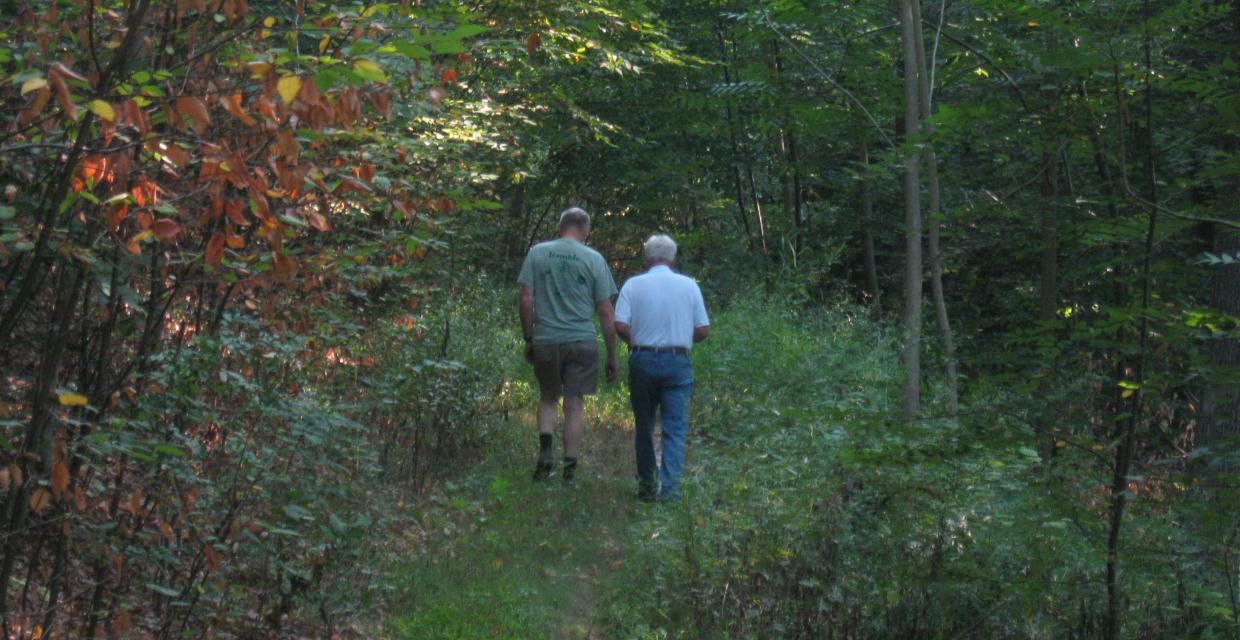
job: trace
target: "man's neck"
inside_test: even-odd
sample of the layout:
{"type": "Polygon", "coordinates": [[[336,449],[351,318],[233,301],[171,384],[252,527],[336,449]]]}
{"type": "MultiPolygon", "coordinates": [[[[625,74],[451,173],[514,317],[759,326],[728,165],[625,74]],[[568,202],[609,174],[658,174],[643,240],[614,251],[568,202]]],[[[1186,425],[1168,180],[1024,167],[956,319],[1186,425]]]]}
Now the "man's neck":
{"type": "Polygon", "coordinates": [[[668,261],[664,260],[657,260],[659,261],[647,262],[646,264],[647,270],[652,270],[658,267],[665,267],[671,270],[672,263],[668,261]]]}
{"type": "Polygon", "coordinates": [[[559,234],[561,239],[572,240],[583,244],[585,239],[585,234],[576,229],[571,228],[563,231],[559,234]]]}

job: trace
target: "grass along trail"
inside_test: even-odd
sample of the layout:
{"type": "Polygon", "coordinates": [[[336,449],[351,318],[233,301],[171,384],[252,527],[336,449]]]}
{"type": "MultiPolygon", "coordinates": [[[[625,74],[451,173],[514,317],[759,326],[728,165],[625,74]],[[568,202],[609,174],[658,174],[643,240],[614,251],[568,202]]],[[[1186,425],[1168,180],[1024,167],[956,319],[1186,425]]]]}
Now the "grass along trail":
{"type": "Polygon", "coordinates": [[[596,605],[625,561],[628,534],[632,526],[662,507],[639,503],[632,496],[632,425],[591,407],[607,401],[588,402],[587,430],[576,484],[566,487],[558,476],[538,484],[529,479],[535,452],[534,428],[528,419],[510,424],[512,444],[470,470],[462,481],[445,485],[443,493],[431,499],[439,505],[427,526],[432,529],[425,546],[392,571],[395,593],[390,632],[394,638],[603,638],[596,624],[596,605]]]}

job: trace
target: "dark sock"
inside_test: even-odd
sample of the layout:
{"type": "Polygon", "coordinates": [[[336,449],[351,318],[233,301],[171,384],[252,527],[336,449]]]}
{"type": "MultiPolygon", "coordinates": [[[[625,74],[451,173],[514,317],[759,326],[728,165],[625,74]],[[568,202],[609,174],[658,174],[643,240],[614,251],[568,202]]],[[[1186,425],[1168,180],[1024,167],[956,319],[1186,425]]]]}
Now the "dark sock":
{"type": "Polygon", "coordinates": [[[578,463],[576,458],[566,456],[563,460],[564,467],[563,468],[563,474],[565,479],[571,479],[573,476],[578,463]]]}
{"type": "Polygon", "coordinates": [[[540,454],[545,453],[550,451],[553,443],[553,438],[552,434],[539,433],[539,446],[540,454]]]}

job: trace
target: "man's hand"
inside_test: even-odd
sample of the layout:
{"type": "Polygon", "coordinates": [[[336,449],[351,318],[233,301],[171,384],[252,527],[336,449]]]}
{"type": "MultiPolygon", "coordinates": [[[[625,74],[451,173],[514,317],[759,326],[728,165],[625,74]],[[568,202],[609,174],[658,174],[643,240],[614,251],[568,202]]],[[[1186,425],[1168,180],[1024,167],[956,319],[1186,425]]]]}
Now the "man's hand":
{"type": "Polygon", "coordinates": [[[526,342],[524,350],[524,358],[529,364],[534,365],[534,347],[532,342],[526,342]]]}
{"type": "Polygon", "coordinates": [[[614,352],[606,357],[605,369],[604,370],[606,383],[613,383],[618,379],[619,371],[619,366],[618,359],[614,352]]]}

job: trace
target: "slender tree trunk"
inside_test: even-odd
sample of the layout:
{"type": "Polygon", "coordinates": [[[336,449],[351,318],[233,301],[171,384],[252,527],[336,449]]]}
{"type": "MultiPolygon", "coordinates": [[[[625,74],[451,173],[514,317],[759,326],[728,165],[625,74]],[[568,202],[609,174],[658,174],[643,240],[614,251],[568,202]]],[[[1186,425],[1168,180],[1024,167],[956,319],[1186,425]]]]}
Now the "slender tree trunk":
{"type": "Polygon", "coordinates": [[[757,187],[757,185],[752,165],[746,167],[746,170],[750,187],[750,193],[756,213],[759,235],[762,252],[764,257],[769,256],[769,250],[767,241],[763,208],[757,187]]]}
{"type": "Polygon", "coordinates": [[[1138,315],[1138,352],[1131,382],[1135,385],[1135,391],[1124,408],[1127,413],[1120,435],[1112,479],[1106,562],[1107,609],[1106,636],[1107,640],[1119,640],[1122,629],[1122,596],[1118,579],[1120,538],[1128,494],[1128,483],[1136,446],[1136,432],[1140,422],[1142,412],[1149,331],[1148,307],[1151,299],[1152,281],[1152,255],[1157,224],[1158,200],[1152,113],[1152,91],[1150,85],[1152,70],[1151,46],[1148,25],[1150,17],[1149,0],[1142,0],[1145,28],[1144,41],[1145,75],[1144,82],[1146,167],[1148,211],[1147,231],[1143,249],[1141,293],[1138,315]]]}
{"type": "MultiPolygon", "coordinates": [[[[958,378],[955,343],[946,304],[942,276],[942,252],[940,238],[941,194],[936,154],[933,148],[928,148],[925,157],[928,196],[928,210],[927,237],[930,256],[932,299],[934,303],[936,319],[941,336],[948,393],[948,412],[954,416],[959,412],[958,378]]],[[[913,0],[914,22],[918,27],[914,30],[918,73],[919,112],[925,134],[933,134],[933,126],[930,120],[932,110],[928,68],[921,26],[921,16],[919,0],[913,0]]]]}
{"type": "MultiPolygon", "coordinates": [[[[1206,348],[1208,362],[1214,369],[1203,391],[1202,410],[1198,422],[1197,444],[1215,449],[1228,445],[1237,446],[1240,435],[1240,340],[1233,337],[1218,337],[1209,341],[1206,348]]],[[[1211,306],[1214,311],[1236,317],[1240,316],[1240,264],[1232,264],[1211,266],[1211,306]]],[[[1217,253],[1240,257],[1240,234],[1215,224],[1213,248],[1217,253]]],[[[1240,200],[1240,176],[1233,172],[1221,194],[1224,205],[1233,205],[1240,200]]],[[[1223,40],[1235,46],[1240,40],[1240,12],[1233,11],[1230,22],[1230,33],[1223,40]]],[[[1231,154],[1240,153],[1240,142],[1234,134],[1221,141],[1222,149],[1231,154]]],[[[1227,471],[1235,471],[1234,467],[1228,466],[1227,471]]]]}
{"type": "Polygon", "coordinates": [[[1043,154],[1043,168],[1041,192],[1043,199],[1039,221],[1040,256],[1038,320],[1044,323],[1051,323],[1056,317],[1058,302],[1058,252],[1057,219],[1055,207],[1058,194],[1057,165],[1058,155],[1048,151],[1043,154]]]}
{"type": "MultiPolygon", "coordinates": [[[[737,127],[730,100],[724,100],[725,115],[728,124],[732,158],[733,180],[738,214],[751,252],[757,253],[757,246],[753,237],[745,203],[741,165],[742,161],[740,145],[738,141],[737,127]]],[[[725,84],[731,84],[731,60],[723,65],[723,72],[725,84]]],[[[727,57],[727,49],[723,34],[717,33],[722,53],[727,57]]]]}
{"type": "Polygon", "coordinates": [[[863,160],[861,190],[862,208],[862,234],[863,254],[867,292],[870,297],[870,301],[877,313],[881,315],[881,293],[879,287],[873,233],[873,198],[870,187],[870,176],[868,147],[863,141],[862,145],[863,160]]]}
{"type": "MultiPolygon", "coordinates": [[[[1240,374],[1240,341],[1233,337],[1218,337],[1207,342],[1207,361],[1216,370],[1210,376],[1203,393],[1202,408],[1198,423],[1197,445],[1213,448],[1219,447],[1240,436],[1240,392],[1235,381],[1240,374]]],[[[1216,312],[1240,318],[1240,263],[1212,266],[1211,307],[1216,312]]],[[[1240,257],[1240,235],[1216,228],[1215,252],[1240,257]]],[[[1232,191],[1240,198],[1240,184],[1232,191]]]]}
{"type": "Polygon", "coordinates": [[[796,153],[795,135],[792,130],[793,118],[788,106],[789,102],[784,82],[784,62],[778,40],[773,40],[771,44],[774,62],[774,70],[783,105],[781,115],[782,121],[777,133],[778,139],[778,152],[780,160],[780,179],[784,197],[783,202],[785,211],[789,218],[793,231],[793,236],[791,244],[794,253],[800,253],[805,232],[800,195],[800,183],[796,153]]]}
{"type": "MultiPolygon", "coordinates": [[[[906,152],[904,163],[903,193],[905,214],[906,264],[904,302],[904,344],[902,360],[905,375],[902,393],[902,415],[905,420],[915,420],[920,412],[920,372],[922,285],[923,272],[922,257],[922,223],[920,206],[918,153],[910,148],[906,152]]],[[[902,31],[904,107],[903,123],[907,137],[916,135],[919,117],[919,101],[916,32],[920,27],[916,20],[913,0],[900,0],[899,7],[902,31]]]]}

